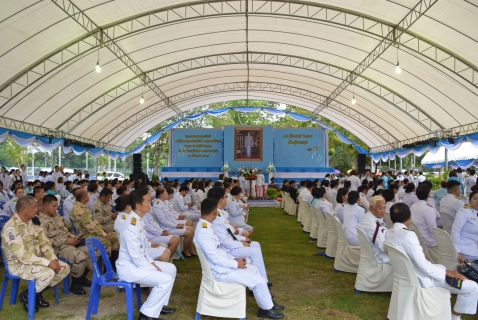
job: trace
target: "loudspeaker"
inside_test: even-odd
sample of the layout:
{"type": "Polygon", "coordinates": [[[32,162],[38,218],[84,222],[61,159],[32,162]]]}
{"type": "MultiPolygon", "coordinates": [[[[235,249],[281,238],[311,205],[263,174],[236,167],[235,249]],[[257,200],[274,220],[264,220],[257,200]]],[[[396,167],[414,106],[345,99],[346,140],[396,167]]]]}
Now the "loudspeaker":
{"type": "Polygon", "coordinates": [[[133,154],[133,173],[141,173],[142,171],[142,154],[133,154]]]}
{"type": "Polygon", "coordinates": [[[364,154],[358,154],[357,157],[357,167],[358,173],[365,173],[366,167],[366,155],[364,154]]]}
{"type": "Polygon", "coordinates": [[[149,179],[147,175],[140,172],[141,173],[134,173],[130,174],[129,179],[130,177],[130,181],[135,180],[141,179],[143,183],[149,183],[149,179]]]}

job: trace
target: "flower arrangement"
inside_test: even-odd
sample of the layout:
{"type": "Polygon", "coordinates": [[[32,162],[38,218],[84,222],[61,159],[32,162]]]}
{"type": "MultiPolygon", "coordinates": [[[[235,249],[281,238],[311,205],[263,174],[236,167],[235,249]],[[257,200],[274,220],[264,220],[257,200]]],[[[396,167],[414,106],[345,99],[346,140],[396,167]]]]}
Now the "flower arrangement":
{"type": "Polygon", "coordinates": [[[273,163],[270,162],[267,168],[266,167],[266,171],[267,173],[276,172],[276,168],[274,167],[273,163]]]}
{"type": "Polygon", "coordinates": [[[229,172],[230,170],[231,172],[231,169],[227,162],[228,161],[226,161],[223,166],[222,166],[220,170],[225,173],[229,172]]]}
{"type": "Polygon", "coordinates": [[[257,173],[258,169],[256,167],[252,166],[251,168],[246,168],[244,165],[239,171],[239,173],[243,176],[247,176],[252,175],[257,173]]]}

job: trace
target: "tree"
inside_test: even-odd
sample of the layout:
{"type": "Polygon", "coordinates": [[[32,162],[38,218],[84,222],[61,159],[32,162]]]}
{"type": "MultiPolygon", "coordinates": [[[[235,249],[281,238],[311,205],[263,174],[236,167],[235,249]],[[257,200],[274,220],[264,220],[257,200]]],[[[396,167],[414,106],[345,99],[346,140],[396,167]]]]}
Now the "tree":
{"type": "Polygon", "coordinates": [[[14,142],[12,138],[7,138],[6,143],[6,150],[10,159],[11,159],[13,167],[14,166],[19,167],[23,164],[25,164],[31,161],[32,157],[31,153],[28,152],[28,148],[19,146],[18,144],[14,142]]]}

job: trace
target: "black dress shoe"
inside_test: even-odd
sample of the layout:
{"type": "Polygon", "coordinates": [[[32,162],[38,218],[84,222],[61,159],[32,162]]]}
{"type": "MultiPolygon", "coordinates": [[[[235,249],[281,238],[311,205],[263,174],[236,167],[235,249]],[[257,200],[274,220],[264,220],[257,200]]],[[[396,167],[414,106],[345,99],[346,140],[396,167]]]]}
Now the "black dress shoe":
{"type": "Polygon", "coordinates": [[[280,311],[272,310],[264,310],[259,308],[258,312],[258,316],[259,318],[278,319],[283,319],[284,317],[284,316],[280,311]]]}
{"type": "Polygon", "coordinates": [[[72,281],[71,285],[70,290],[73,294],[78,295],[85,295],[86,293],[86,292],[82,286],[79,282],[73,283],[72,281]]]}
{"type": "Polygon", "coordinates": [[[169,315],[174,313],[175,311],[175,309],[166,307],[163,307],[161,311],[161,314],[165,315],[169,315]]]}
{"type": "Polygon", "coordinates": [[[41,292],[36,294],[36,306],[39,308],[47,308],[51,305],[48,302],[44,300],[41,292]]]}
{"type": "Polygon", "coordinates": [[[147,316],[140,312],[138,318],[138,320],[162,320],[161,318],[157,317],[151,317],[147,316]]]}
{"type": "MultiPolygon", "coordinates": [[[[19,295],[19,298],[23,305],[23,309],[27,312],[28,312],[28,291],[26,290],[19,295]]],[[[35,313],[39,311],[39,310],[36,304],[35,303],[34,311],[35,313]]]]}
{"type": "Polygon", "coordinates": [[[81,277],[80,280],[80,284],[84,287],[91,287],[92,282],[88,279],[86,277],[85,275],[85,277],[81,277]]]}
{"type": "Polygon", "coordinates": [[[278,305],[274,300],[273,303],[274,304],[272,310],[284,310],[285,308],[284,306],[278,305]]]}

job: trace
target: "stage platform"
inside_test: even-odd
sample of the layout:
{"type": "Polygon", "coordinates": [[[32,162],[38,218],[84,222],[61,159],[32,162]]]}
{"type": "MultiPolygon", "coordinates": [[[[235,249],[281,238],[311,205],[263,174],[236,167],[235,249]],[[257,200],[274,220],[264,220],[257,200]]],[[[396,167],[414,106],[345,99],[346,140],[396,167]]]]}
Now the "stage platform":
{"type": "Polygon", "coordinates": [[[281,203],[275,200],[249,200],[248,199],[247,204],[250,208],[256,207],[260,207],[279,208],[281,203]]]}

